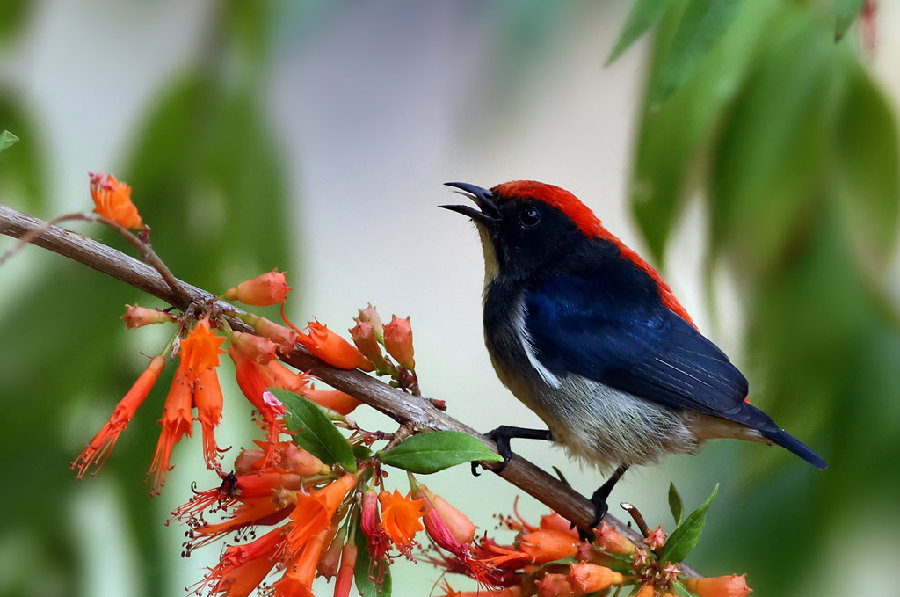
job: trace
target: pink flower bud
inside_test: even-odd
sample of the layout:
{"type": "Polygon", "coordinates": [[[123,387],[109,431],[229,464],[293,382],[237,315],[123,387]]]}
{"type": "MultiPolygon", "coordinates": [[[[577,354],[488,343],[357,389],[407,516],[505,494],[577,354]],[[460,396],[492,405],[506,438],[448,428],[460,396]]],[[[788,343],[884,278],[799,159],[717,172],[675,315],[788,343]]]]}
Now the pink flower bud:
{"type": "Polygon", "coordinates": [[[600,549],[618,555],[630,555],[635,553],[636,549],[633,543],[620,534],[615,528],[606,523],[602,523],[596,530],[596,539],[593,544],[600,549]]]}
{"type": "Polygon", "coordinates": [[[578,592],[583,593],[591,593],[603,590],[612,585],[618,585],[623,582],[623,578],[622,574],[611,570],[610,568],[590,563],[579,563],[570,565],[570,570],[568,578],[572,588],[578,592]]]}
{"type": "Polygon", "coordinates": [[[316,566],[317,574],[326,578],[330,579],[337,575],[346,536],[345,530],[340,528],[340,531],[335,535],[327,548],[320,557],[316,566]]]}
{"type": "Polygon", "coordinates": [[[222,297],[226,300],[236,300],[246,304],[257,306],[267,306],[283,302],[290,287],[287,286],[285,273],[279,273],[276,267],[272,272],[266,273],[249,280],[240,283],[237,287],[229,289],[222,297]]]}
{"type": "Polygon", "coordinates": [[[476,528],[468,517],[440,496],[433,493],[423,484],[418,484],[414,491],[414,498],[425,498],[425,529],[440,546],[451,551],[448,547],[443,546],[435,536],[449,532],[455,541],[461,544],[471,544],[474,540],[476,528]]]}
{"type": "Polygon", "coordinates": [[[380,343],[384,341],[382,320],[375,307],[369,303],[367,308],[359,310],[359,317],[355,319],[359,322],[367,322],[372,324],[374,333],[377,340],[380,343]]]}
{"type": "Polygon", "coordinates": [[[386,362],[383,356],[381,348],[375,335],[373,323],[362,321],[349,330],[354,343],[361,353],[380,369],[385,368],[386,362]]]}
{"type": "Polygon", "coordinates": [[[410,318],[401,319],[393,316],[391,322],[384,326],[384,339],[385,347],[389,354],[403,367],[411,370],[415,368],[414,354],[412,333],[410,323],[410,318]]]}
{"type": "Polygon", "coordinates": [[[126,323],[126,329],[135,329],[145,325],[176,321],[173,316],[159,309],[150,309],[141,307],[137,305],[126,305],[126,314],[120,318],[126,323]]]}
{"type": "Polygon", "coordinates": [[[285,447],[283,469],[302,476],[307,476],[327,474],[331,469],[326,465],[317,457],[292,443],[285,447]]]}

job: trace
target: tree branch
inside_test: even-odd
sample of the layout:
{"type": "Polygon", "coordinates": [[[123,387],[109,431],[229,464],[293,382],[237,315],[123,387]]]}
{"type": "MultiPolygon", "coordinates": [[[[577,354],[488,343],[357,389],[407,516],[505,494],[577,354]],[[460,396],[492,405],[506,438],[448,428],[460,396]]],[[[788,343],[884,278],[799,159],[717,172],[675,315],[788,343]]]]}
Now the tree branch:
{"type": "MultiPolygon", "coordinates": [[[[187,308],[191,302],[209,302],[215,300],[215,295],[178,280],[183,294],[175,292],[154,268],[102,243],[20,212],[0,203],[0,234],[18,238],[30,232],[45,229],[43,233],[32,239],[32,243],[69,258],[126,283],[181,309],[187,308]]],[[[331,367],[298,347],[282,360],[299,369],[309,372],[333,387],[354,396],[398,422],[418,430],[447,430],[464,432],[477,438],[492,449],[497,449],[494,443],[468,426],[435,407],[428,398],[412,396],[358,370],[344,370],[331,367]]],[[[515,454],[512,459],[498,475],[546,505],[579,527],[587,528],[594,520],[594,508],[591,502],[553,476],[515,454]]],[[[604,520],[636,544],[643,545],[643,539],[629,527],[608,513],[604,520]]],[[[231,328],[243,331],[254,331],[237,318],[230,318],[231,328]]],[[[241,309],[223,301],[217,301],[220,308],[240,313],[241,309]]],[[[682,564],[683,574],[690,577],[700,577],[694,569],[682,564]]]]}

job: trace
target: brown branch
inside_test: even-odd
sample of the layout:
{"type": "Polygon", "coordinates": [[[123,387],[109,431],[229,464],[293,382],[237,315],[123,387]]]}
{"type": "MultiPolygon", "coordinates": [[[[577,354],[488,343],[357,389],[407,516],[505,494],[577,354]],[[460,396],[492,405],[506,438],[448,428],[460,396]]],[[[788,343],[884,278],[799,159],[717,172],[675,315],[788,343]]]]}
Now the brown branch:
{"type": "MultiPolygon", "coordinates": [[[[176,293],[155,269],[115,249],[74,232],[55,226],[49,226],[43,221],[0,204],[0,234],[18,238],[32,230],[46,229],[32,243],[74,260],[159,298],[180,309],[186,309],[191,302],[209,302],[216,298],[211,293],[177,280],[183,293],[176,293]]],[[[463,432],[474,436],[492,449],[496,448],[494,443],[468,426],[435,407],[429,398],[416,397],[392,387],[358,370],[344,370],[331,367],[297,347],[284,361],[303,371],[308,371],[333,387],[352,395],[400,423],[418,430],[447,430],[463,432]]],[[[590,501],[556,478],[521,457],[515,456],[498,475],[546,505],[581,528],[587,528],[594,520],[594,508],[590,501]]],[[[644,545],[642,538],[629,527],[608,513],[604,520],[636,544],[644,545]]],[[[252,331],[247,325],[234,317],[229,321],[233,329],[252,331]]],[[[682,572],[688,577],[699,577],[698,572],[682,564],[682,572]]],[[[221,300],[218,305],[224,310],[242,311],[221,300]]]]}

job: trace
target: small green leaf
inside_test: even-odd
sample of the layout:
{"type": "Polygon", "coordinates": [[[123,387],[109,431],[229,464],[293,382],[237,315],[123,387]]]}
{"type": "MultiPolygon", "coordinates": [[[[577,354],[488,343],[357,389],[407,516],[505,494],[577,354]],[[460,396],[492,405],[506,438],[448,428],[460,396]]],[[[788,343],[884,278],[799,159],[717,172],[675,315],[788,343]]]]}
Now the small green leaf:
{"type": "Polygon", "coordinates": [[[696,597],[694,593],[690,592],[683,583],[679,581],[676,581],[671,584],[671,592],[678,597],[696,597]]]}
{"type": "Polygon", "coordinates": [[[0,134],[0,152],[8,148],[15,143],[19,141],[19,137],[7,130],[3,130],[0,134]]]}
{"type": "Polygon", "coordinates": [[[865,0],[832,0],[835,17],[835,36],[836,40],[842,39],[859,14],[864,4],[865,0]]]}
{"type": "Polygon", "coordinates": [[[668,500],[671,512],[676,525],[676,526],[680,524],[684,513],[684,506],[680,495],[674,485],[674,483],[670,483],[670,486],[668,494],[668,500]]]}
{"type": "Polygon", "coordinates": [[[552,466],[553,470],[561,482],[570,488],[572,486],[561,470],[557,466],[552,466]]]}
{"type": "Polygon", "coordinates": [[[392,589],[392,584],[389,565],[386,559],[382,559],[377,569],[372,569],[369,552],[365,535],[357,521],[355,536],[355,540],[358,550],[357,560],[354,569],[354,578],[360,597],[390,597],[392,589]],[[380,583],[376,583],[370,575],[374,573],[380,576],[380,583]]]}
{"type": "Polygon", "coordinates": [[[372,450],[368,447],[364,445],[360,444],[353,447],[353,453],[357,460],[364,461],[372,459],[373,454],[372,450]]]}
{"type": "Polygon", "coordinates": [[[665,544],[659,561],[677,563],[683,560],[695,546],[699,539],[705,524],[706,514],[708,509],[718,490],[718,483],[706,502],[686,517],[684,521],[672,532],[665,544]]]}
{"type": "Polygon", "coordinates": [[[340,463],[347,471],[357,470],[356,460],[351,447],[347,440],[318,406],[301,396],[291,392],[274,388],[269,389],[289,411],[284,418],[287,428],[293,435],[295,443],[328,464],[340,463]]]}
{"type": "Polygon", "coordinates": [[[687,79],[694,69],[723,36],[737,15],[743,0],[690,0],[682,17],[667,53],[651,85],[650,101],[651,111],[658,109],[673,92],[687,79]]]}
{"type": "Polygon", "coordinates": [[[606,62],[611,64],[660,19],[672,0],[636,0],[631,9],[619,37],[606,62]]]}
{"type": "Polygon", "coordinates": [[[499,462],[503,460],[501,456],[491,450],[477,439],[466,433],[450,431],[436,431],[413,435],[392,449],[385,451],[379,451],[376,455],[383,463],[416,473],[425,474],[433,473],[461,463],[478,461],[499,462]]]}

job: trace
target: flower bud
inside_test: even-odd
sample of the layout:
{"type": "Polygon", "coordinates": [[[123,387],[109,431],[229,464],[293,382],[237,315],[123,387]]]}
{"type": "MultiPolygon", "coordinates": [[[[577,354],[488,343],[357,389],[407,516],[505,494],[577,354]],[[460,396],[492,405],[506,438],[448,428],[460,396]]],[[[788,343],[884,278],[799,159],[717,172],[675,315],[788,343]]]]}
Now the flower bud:
{"type": "Polygon", "coordinates": [[[655,597],[656,593],[655,588],[649,584],[645,584],[640,590],[632,594],[632,597],[655,597]]]}
{"type": "Polygon", "coordinates": [[[382,321],[375,307],[369,303],[367,308],[359,310],[359,317],[354,319],[359,322],[367,322],[372,324],[374,333],[377,340],[380,344],[384,342],[383,329],[382,321]]]}
{"type": "Polygon", "coordinates": [[[222,297],[226,300],[236,300],[246,304],[257,306],[268,306],[283,302],[290,288],[286,285],[286,273],[279,273],[276,268],[271,272],[262,274],[252,279],[241,282],[237,287],[229,289],[222,297]]]}
{"type": "Polygon", "coordinates": [[[135,329],[145,325],[175,321],[175,318],[170,314],[159,309],[154,309],[144,308],[137,305],[126,305],[126,314],[120,318],[126,323],[126,329],[135,329]]]}
{"type": "Polygon", "coordinates": [[[273,322],[264,317],[258,317],[254,324],[254,328],[259,334],[275,343],[278,347],[280,351],[286,354],[293,350],[296,340],[296,333],[288,327],[273,322]]]}
{"type": "Polygon", "coordinates": [[[337,575],[346,536],[345,530],[342,527],[333,538],[329,545],[319,558],[316,568],[318,575],[330,579],[337,575]]]}
{"type": "Polygon", "coordinates": [[[249,359],[262,364],[266,364],[278,358],[276,352],[277,348],[275,343],[268,339],[251,333],[236,331],[232,331],[230,338],[231,345],[249,359]]]}
{"type": "Polygon", "coordinates": [[[320,474],[327,474],[331,469],[314,455],[290,442],[285,449],[283,457],[283,467],[290,472],[303,476],[310,476],[320,474]]]}
{"type": "Polygon", "coordinates": [[[700,597],[744,597],[752,591],[746,583],[745,575],[733,575],[727,576],[708,578],[691,578],[684,581],[686,588],[700,597]]]}
{"type": "Polygon", "coordinates": [[[344,545],[341,555],[340,567],[335,585],[334,597],[348,597],[351,589],[354,570],[358,554],[358,547],[353,543],[348,543],[344,545]]]}
{"type": "Polygon", "coordinates": [[[538,583],[538,597],[573,597],[575,594],[567,579],[566,575],[557,573],[547,573],[538,583]]]}
{"type": "Polygon", "coordinates": [[[410,323],[410,318],[401,319],[393,316],[391,322],[384,326],[384,341],[387,352],[403,367],[411,370],[415,368],[414,354],[412,333],[410,323]]]}
{"type": "Polygon", "coordinates": [[[312,354],[332,366],[341,369],[351,369],[358,368],[370,372],[374,368],[371,362],[363,356],[361,352],[338,334],[330,330],[324,325],[315,321],[308,323],[309,335],[300,335],[298,341],[312,354]]]}
{"type": "Polygon", "coordinates": [[[578,535],[577,531],[569,521],[565,519],[557,513],[553,512],[541,516],[540,529],[545,530],[552,530],[577,537],[578,535]]]}
{"type": "Polygon", "coordinates": [[[618,555],[630,555],[634,553],[636,549],[633,543],[620,534],[615,528],[606,523],[602,523],[596,530],[596,539],[593,544],[600,549],[618,555]]]}
{"type": "Polygon", "coordinates": [[[591,593],[603,590],[612,585],[618,585],[623,582],[623,578],[622,574],[611,570],[610,568],[590,563],[578,563],[570,565],[570,570],[568,578],[572,588],[581,593],[591,593]]]}
{"type": "Polygon", "coordinates": [[[577,553],[580,540],[576,537],[556,531],[539,530],[522,535],[519,544],[520,550],[528,555],[535,563],[544,563],[566,557],[572,556],[577,553]]]}
{"type": "Polygon", "coordinates": [[[362,321],[349,330],[354,343],[363,355],[375,364],[376,368],[381,369],[386,368],[386,363],[379,343],[375,335],[373,323],[362,321]]]}
{"type": "Polygon", "coordinates": [[[425,498],[425,529],[439,545],[445,549],[451,550],[440,543],[435,536],[448,532],[452,535],[453,539],[461,544],[471,544],[474,540],[476,528],[468,517],[440,496],[433,493],[423,484],[418,484],[413,493],[416,498],[425,498]]]}
{"type": "Polygon", "coordinates": [[[267,365],[267,369],[271,375],[272,387],[286,390],[302,394],[304,390],[308,387],[310,377],[304,374],[291,371],[291,370],[278,360],[270,360],[267,365]]]}
{"type": "Polygon", "coordinates": [[[661,525],[655,530],[650,532],[646,538],[646,543],[651,550],[656,550],[662,548],[665,543],[667,536],[661,525]]]}

